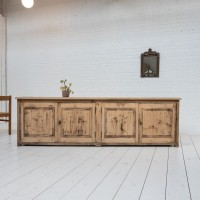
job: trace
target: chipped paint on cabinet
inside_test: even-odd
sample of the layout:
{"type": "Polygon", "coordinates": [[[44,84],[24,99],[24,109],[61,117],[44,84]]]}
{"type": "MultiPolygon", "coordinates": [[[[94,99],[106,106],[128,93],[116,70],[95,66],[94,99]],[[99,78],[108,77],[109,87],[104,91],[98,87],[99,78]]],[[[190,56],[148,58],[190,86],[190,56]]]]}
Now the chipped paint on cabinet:
{"type": "Polygon", "coordinates": [[[103,145],[167,145],[178,146],[179,142],[179,98],[105,98],[33,98],[22,98],[18,98],[18,145],[29,144],[38,145],[36,144],[59,145],[94,145],[98,146],[103,145]]]}
{"type": "Polygon", "coordinates": [[[24,142],[55,142],[56,140],[55,120],[57,117],[57,105],[54,103],[40,103],[32,102],[26,103],[26,102],[21,104],[21,114],[20,119],[21,117],[21,123],[20,128],[21,126],[21,141],[24,142]]]}
{"type": "Polygon", "coordinates": [[[140,137],[139,142],[142,143],[161,143],[159,144],[166,143],[172,143],[175,139],[175,134],[176,114],[176,104],[174,103],[154,104],[150,103],[152,104],[140,104],[139,107],[139,135],[140,137]]]}
{"type": "Polygon", "coordinates": [[[95,105],[92,103],[59,103],[58,106],[58,141],[61,142],[71,142],[86,143],[90,143],[94,142],[94,134],[95,122],[94,124],[95,116],[95,105]]]}
{"type": "Polygon", "coordinates": [[[131,143],[136,143],[137,139],[137,120],[138,122],[137,116],[138,110],[137,112],[138,106],[138,104],[134,103],[103,103],[102,106],[102,142],[105,143],[116,143],[114,142],[121,143],[128,143],[133,144],[131,143]]]}

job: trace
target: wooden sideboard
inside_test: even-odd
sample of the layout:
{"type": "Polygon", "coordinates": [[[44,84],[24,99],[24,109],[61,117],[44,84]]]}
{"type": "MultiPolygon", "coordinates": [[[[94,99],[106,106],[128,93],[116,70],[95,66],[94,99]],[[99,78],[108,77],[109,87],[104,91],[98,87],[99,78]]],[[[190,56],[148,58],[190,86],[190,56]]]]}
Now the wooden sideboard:
{"type": "Polygon", "coordinates": [[[179,146],[179,104],[180,98],[85,98],[73,98],[75,97],[64,98],[48,97],[50,98],[36,97],[17,97],[18,114],[17,121],[17,131],[18,145],[94,145],[98,146],[103,145],[164,145],[179,146]]]}

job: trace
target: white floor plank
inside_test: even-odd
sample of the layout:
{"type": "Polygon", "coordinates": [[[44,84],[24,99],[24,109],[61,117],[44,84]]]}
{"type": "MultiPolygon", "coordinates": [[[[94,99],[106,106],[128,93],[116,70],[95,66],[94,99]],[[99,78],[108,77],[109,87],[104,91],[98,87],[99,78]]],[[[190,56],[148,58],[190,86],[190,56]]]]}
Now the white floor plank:
{"type": "MultiPolygon", "coordinates": [[[[0,166],[0,177],[6,173],[8,172],[9,173],[14,170],[18,170],[17,169],[22,167],[26,167],[26,165],[30,165],[33,162],[39,159],[41,159],[40,155],[42,151],[42,156],[46,151],[47,155],[49,151],[48,149],[38,147],[38,149],[35,149],[29,152],[28,157],[26,154],[25,156],[19,155],[14,156],[8,160],[5,160],[1,163],[5,163],[0,166]],[[16,160],[17,158],[17,162],[16,160]]],[[[27,153],[29,150],[30,149],[27,149],[27,153]]]]}
{"type": "Polygon", "coordinates": [[[94,169],[88,176],[83,179],[71,190],[67,192],[66,193],[62,198],[63,199],[74,199],[78,200],[85,199],[90,199],[91,197],[92,192],[100,192],[101,196],[96,197],[97,200],[101,197],[101,199],[112,199],[112,197],[115,193],[115,190],[120,186],[121,182],[121,180],[125,177],[128,170],[131,166],[134,161],[141,150],[141,148],[128,148],[125,152],[125,147],[117,147],[117,150],[103,162],[94,169]],[[101,194],[101,191],[95,191],[96,187],[98,190],[100,187],[103,191],[101,194]],[[108,187],[110,190],[105,189],[101,188],[102,186],[108,187]],[[122,151],[123,149],[123,152],[118,153],[116,152],[118,151],[122,151]],[[112,188],[111,190],[111,186],[112,184],[112,188]]]}
{"type": "Polygon", "coordinates": [[[180,147],[178,148],[169,148],[169,152],[168,171],[167,179],[166,194],[166,199],[169,200],[190,200],[190,196],[187,179],[184,163],[182,151],[182,148],[180,147]]]}
{"type": "Polygon", "coordinates": [[[197,153],[200,160],[200,136],[191,136],[191,139],[197,153]]]}
{"type": "Polygon", "coordinates": [[[50,162],[55,160],[56,158],[65,154],[66,153],[64,149],[63,150],[62,152],[60,149],[58,154],[56,151],[58,151],[58,150],[52,148],[48,150],[50,151],[48,155],[44,156],[41,153],[41,159],[38,160],[31,165],[26,166],[28,167],[19,168],[18,170],[14,170],[9,173],[10,174],[6,174],[2,176],[1,175],[0,184],[0,188],[18,179],[27,175],[31,172],[38,168],[39,168],[44,165],[45,165],[50,162]]]}
{"type": "Polygon", "coordinates": [[[137,199],[159,200],[163,199],[168,200],[200,200],[200,136],[181,135],[182,144],[179,148],[169,147],[101,147],[73,146],[75,147],[67,146],[62,147],[50,146],[25,146],[17,147],[16,136],[16,131],[11,136],[7,134],[7,130],[0,130],[0,199],[25,200],[33,199],[42,200],[55,200],[59,199],[70,200],[82,200],[86,199],[105,200],[139,200],[137,199]]]}
{"type": "Polygon", "coordinates": [[[1,159],[0,160],[0,168],[6,166],[12,165],[13,163],[17,163],[21,160],[26,159],[26,158],[31,156],[33,155],[41,149],[38,148],[29,147],[25,148],[21,148],[16,150],[9,154],[9,153],[3,155],[1,159]]]}
{"type": "Polygon", "coordinates": [[[91,193],[112,170],[123,157],[123,156],[126,152],[129,149],[127,148],[116,148],[112,155],[108,156],[104,161],[95,168],[94,169],[88,176],[83,179],[74,187],[70,188],[71,189],[67,191],[61,199],[71,199],[69,198],[78,199],[86,199],[91,193]],[[78,188],[82,188],[78,193],[76,192],[80,189],[78,188]]]}
{"type": "MultiPolygon", "coordinates": [[[[102,162],[104,162],[106,158],[114,155],[114,153],[113,151],[117,148],[113,147],[107,147],[109,148],[104,148],[93,157],[86,162],[78,168],[66,176],[58,182],[50,187],[49,189],[44,192],[35,199],[39,199],[48,200],[51,198],[56,199],[54,200],[59,199],[64,195],[67,190],[69,190],[81,180],[85,177],[86,177],[98,166],[102,164],[102,162]]],[[[116,150],[116,151],[119,155],[120,152],[116,150]]]]}
{"type": "Polygon", "coordinates": [[[153,156],[154,155],[155,147],[144,147],[142,151],[132,168],[128,175],[122,184],[119,189],[119,191],[116,191],[115,196],[112,198],[119,200],[124,200],[122,199],[131,200],[138,200],[140,196],[147,173],[153,156]]]}
{"type": "Polygon", "coordinates": [[[7,185],[0,189],[0,196],[3,198],[12,197],[10,196],[15,196],[16,193],[23,190],[23,189],[28,187],[37,182],[39,186],[41,181],[52,174],[54,174],[58,171],[62,172],[62,169],[66,167],[68,164],[70,162],[77,157],[83,155],[84,153],[88,148],[80,147],[81,148],[70,147],[70,149],[73,148],[73,150],[68,153],[66,152],[64,155],[57,158],[53,161],[44,165],[39,168],[38,168],[31,172],[26,176],[13,182],[7,185]]]}
{"type": "Polygon", "coordinates": [[[144,184],[144,185],[140,198],[142,200],[158,200],[165,199],[165,195],[166,179],[167,171],[168,153],[168,149],[167,147],[163,147],[161,148],[156,148],[156,150],[151,164],[150,169],[148,173],[147,178],[144,184]]]}
{"type": "Polygon", "coordinates": [[[101,149],[100,147],[98,148],[93,149],[93,151],[89,150],[92,148],[87,147],[87,151],[84,152],[81,156],[77,156],[66,165],[64,165],[59,168],[58,168],[51,173],[47,176],[43,177],[36,182],[32,184],[28,187],[12,196],[13,197],[7,198],[9,199],[18,200],[22,200],[33,199],[37,196],[43,192],[52,185],[59,181],[61,179],[65,176],[66,176],[76,169],[76,168],[81,167],[81,165],[96,154],[101,149]]]}
{"type": "Polygon", "coordinates": [[[197,153],[195,148],[193,144],[190,136],[183,136],[182,135],[181,140],[185,162],[187,173],[189,183],[189,187],[191,194],[191,199],[194,200],[199,200],[200,198],[200,161],[197,153]]]}
{"type": "Polygon", "coordinates": [[[129,149],[123,157],[112,170],[98,186],[90,195],[87,199],[92,200],[98,200],[102,199],[107,200],[113,199],[114,196],[116,192],[120,186],[122,181],[123,181],[130,169],[132,165],[135,161],[138,156],[139,152],[140,154],[140,149],[136,149],[139,151],[134,151],[134,149],[130,148],[129,149]],[[109,186],[111,186],[112,184],[112,187],[109,186]]]}

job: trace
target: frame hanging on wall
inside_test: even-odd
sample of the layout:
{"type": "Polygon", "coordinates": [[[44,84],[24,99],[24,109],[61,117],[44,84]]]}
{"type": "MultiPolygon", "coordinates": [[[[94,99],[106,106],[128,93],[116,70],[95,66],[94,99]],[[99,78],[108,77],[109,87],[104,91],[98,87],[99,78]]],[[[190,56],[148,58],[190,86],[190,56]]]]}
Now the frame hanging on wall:
{"type": "Polygon", "coordinates": [[[150,47],[148,51],[141,54],[141,77],[159,77],[159,61],[160,57],[159,53],[155,52],[157,51],[152,51],[152,50],[150,47]]]}

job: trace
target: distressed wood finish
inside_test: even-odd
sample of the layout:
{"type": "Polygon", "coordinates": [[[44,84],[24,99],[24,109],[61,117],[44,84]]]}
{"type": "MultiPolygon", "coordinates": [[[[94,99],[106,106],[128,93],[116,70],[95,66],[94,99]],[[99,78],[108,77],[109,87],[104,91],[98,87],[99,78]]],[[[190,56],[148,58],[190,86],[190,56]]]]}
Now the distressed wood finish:
{"type": "Polygon", "coordinates": [[[100,145],[167,145],[178,146],[179,142],[179,98],[105,98],[37,98],[19,97],[18,100],[18,145],[29,144],[41,144],[64,145],[82,145],[82,144],[99,146],[100,145]]]}
{"type": "Polygon", "coordinates": [[[137,123],[138,119],[137,115],[138,111],[137,112],[138,104],[134,103],[103,103],[102,106],[102,143],[123,143],[132,144],[137,142],[137,123]]]}
{"type": "Polygon", "coordinates": [[[94,137],[94,130],[95,122],[94,124],[95,116],[95,104],[93,103],[84,103],[86,104],[81,103],[77,104],[78,103],[59,103],[58,106],[58,142],[64,142],[71,143],[69,142],[76,143],[90,143],[94,142],[95,138],[94,137]]]}
{"type": "Polygon", "coordinates": [[[172,143],[175,139],[175,134],[176,114],[176,104],[174,103],[154,104],[150,103],[152,104],[140,104],[139,107],[139,134],[140,138],[139,142],[141,143],[145,143],[150,144],[155,142],[156,143],[165,143],[163,144],[172,143]]]}
{"type": "Polygon", "coordinates": [[[21,102],[20,115],[20,128],[21,132],[20,137],[21,142],[56,142],[56,137],[55,122],[57,118],[57,104],[52,102],[51,103],[39,102],[23,102],[22,104],[21,102]]]}
{"type": "Polygon", "coordinates": [[[96,146],[100,146],[102,142],[102,130],[101,132],[102,128],[101,126],[102,122],[102,103],[98,102],[95,105],[96,109],[95,122],[95,140],[96,140],[95,142],[96,146]]]}

